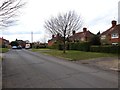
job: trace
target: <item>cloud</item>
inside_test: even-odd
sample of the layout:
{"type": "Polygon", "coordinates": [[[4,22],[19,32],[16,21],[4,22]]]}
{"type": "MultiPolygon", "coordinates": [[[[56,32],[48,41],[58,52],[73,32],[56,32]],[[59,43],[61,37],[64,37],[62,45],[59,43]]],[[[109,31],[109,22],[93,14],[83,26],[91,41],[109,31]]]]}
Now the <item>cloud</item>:
{"type": "MultiPolygon", "coordinates": [[[[15,34],[19,35],[30,34],[32,33],[30,32],[26,31],[22,32],[21,31],[15,32],[4,31],[2,34],[5,35],[17,35],[15,34]]],[[[34,33],[33,31],[33,34],[41,34],[43,33],[39,31],[35,31],[34,33]]]]}
{"type": "Polygon", "coordinates": [[[77,13],[82,15],[84,19],[85,23],[83,27],[86,26],[87,26],[90,31],[94,33],[96,33],[100,30],[103,31],[110,27],[111,25],[111,20],[115,19],[114,18],[114,16],[116,20],[117,18],[118,13],[117,15],[118,7],[117,9],[118,2],[119,0],[82,0],[35,0],[27,0],[28,2],[25,7],[19,19],[20,20],[17,26],[11,27],[6,30],[3,31],[3,36],[11,40],[14,40],[15,38],[24,39],[24,40],[26,39],[31,40],[31,36],[30,35],[32,31],[34,34],[34,41],[35,41],[39,40],[44,41],[44,36],[46,40],[50,38],[52,36],[46,32],[43,26],[44,26],[44,21],[49,19],[51,16],[55,16],[59,13],[64,12],[71,10],[75,10],[77,13]]]}
{"type": "MultiPolygon", "coordinates": [[[[9,36],[4,34],[3,37],[8,40],[10,40],[10,42],[16,40],[16,39],[21,40],[25,40],[23,41],[28,40],[31,42],[31,34],[19,34],[9,35],[9,36]]],[[[46,42],[48,40],[46,39],[44,34],[40,34],[36,33],[38,34],[33,34],[33,40],[35,41],[39,41],[46,42]]]]}

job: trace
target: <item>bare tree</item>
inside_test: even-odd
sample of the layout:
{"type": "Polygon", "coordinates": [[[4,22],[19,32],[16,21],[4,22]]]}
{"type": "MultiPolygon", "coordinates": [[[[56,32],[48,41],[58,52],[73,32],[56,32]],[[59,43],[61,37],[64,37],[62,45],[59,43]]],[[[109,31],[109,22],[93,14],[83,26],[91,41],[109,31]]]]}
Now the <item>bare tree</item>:
{"type": "Polygon", "coordinates": [[[81,16],[78,15],[74,12],[76,11],[70,11],[67,13],[63,14],[59,14],[58,17],[53,17],[49,20],[45,22],[45,26],[44,27],[48,30],[54,35],[60,34],[64,39],[63,42],[64,46],[63,44],[64,48],[64,54],[65,52],[65,43],[67,38],[69,38],[69,36],[73,33],[71,32],[76,31],[80,29],[82,25],[83,21],[82,23],[82,19],[81,16]]]}
{"type": "Polygon", "coordinates": [[[0,27],[7,27],[13,24],[16,20],[14,18],[17,14],[17,12],[16,11],[24,5],[25,5],[25,3],[21,3],[21,0],[0,0],[0,27]]]}

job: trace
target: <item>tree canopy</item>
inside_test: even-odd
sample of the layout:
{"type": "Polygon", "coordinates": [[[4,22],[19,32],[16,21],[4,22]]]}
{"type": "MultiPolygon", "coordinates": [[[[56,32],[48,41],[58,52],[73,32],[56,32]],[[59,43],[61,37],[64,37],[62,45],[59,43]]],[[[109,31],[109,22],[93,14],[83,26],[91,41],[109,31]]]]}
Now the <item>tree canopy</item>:
{"type": "Polygon", "coordinates": [[[65,39],[63,41],[64,45],[64,53],[65,51],[65,42],[67,38],[71,35],[72,35],[72,32],[75,31],[79,30],[82,26],[83,22],[82,23],[82,18],[79,14],[78,16],[75,11],[69,11],[69,12],[62,14],[60,14],[56,17],[51,17],[50,20],[48,20],[46,21],[44,26],[46,29],[47,30],[52,34],[55,35],[59,34],[59,35],[65,39]]]}
{"type": "Polygon", "coordinates": [[[82,18],[79,14],[78,16],[75,11],[70,11],[64,14],[60,14],[56,17],[51,17],[49,21],[48,19],[45,23],[44,27],[54,35],[57,35],[58,33],[64,37],[64,32],[66,36],[67,36],[71,35],[73,31],[76,31],[80,29],[82,25],[83,21],[82,23],[82,18]]]}
{"type": "Polygon", "coordinates": [[[18,42],[17,41],[13,41],[9,44],[12,46],[19,46],[18,42]]]}
{"type": "Polygon", "coordinates": [[[21,2],[23,0],[0,0],[0,27],[7,27],[11,25],[13,25],[14,21],[15,22],[17,21],[13,18],[16,16],[17,16],[17,12],[16,11],[24,5],[26,4],[21,2]]]}

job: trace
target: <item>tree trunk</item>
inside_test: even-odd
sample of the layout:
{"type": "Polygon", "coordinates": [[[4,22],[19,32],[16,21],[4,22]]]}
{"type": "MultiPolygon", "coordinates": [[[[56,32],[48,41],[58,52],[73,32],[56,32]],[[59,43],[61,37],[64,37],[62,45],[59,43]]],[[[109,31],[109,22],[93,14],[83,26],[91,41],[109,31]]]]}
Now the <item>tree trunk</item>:
{"type": "Polygon", "coordinates": [[[66,37],[66,31],[67,25],[65,26],[64,35],[64,39],[63,43],[64,43],[63,49],[63,53],[66,53],[66,43],[65,45],[66,37]]]}
{"type": "Polygon", "coordinates": [[[63,44],[64,42],[63,47],[63,53],[67,53],[65,52],[66,50],[65,46],[66,48],[65,41],[65,36],[64,39],[63,44]]]}

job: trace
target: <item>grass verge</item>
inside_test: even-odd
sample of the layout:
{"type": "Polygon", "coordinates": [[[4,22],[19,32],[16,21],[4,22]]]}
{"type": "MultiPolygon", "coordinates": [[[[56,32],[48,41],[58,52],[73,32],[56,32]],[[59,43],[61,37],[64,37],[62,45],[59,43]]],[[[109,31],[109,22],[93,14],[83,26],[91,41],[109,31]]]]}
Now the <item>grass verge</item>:
{"type": "Polygon", "coordinates": [[[4,53],[9,51],[8,48],[0,48],[0,53],[4,53]]]}
{"type": "Polygon", "coordinates": [[[37,52],[41,52],[41,53],[53,56],[57,57],[62,58],[73,61],[80,60],[85,60],[97,58],[106,57],[114,57],[117,55],[112,54],[102,53],[88,52],[76,51],[72,50],[66,51],[65,55],[63,52],[63,51],[58,50],[46,49],[32,49],[32,51],[37,52]]]}

